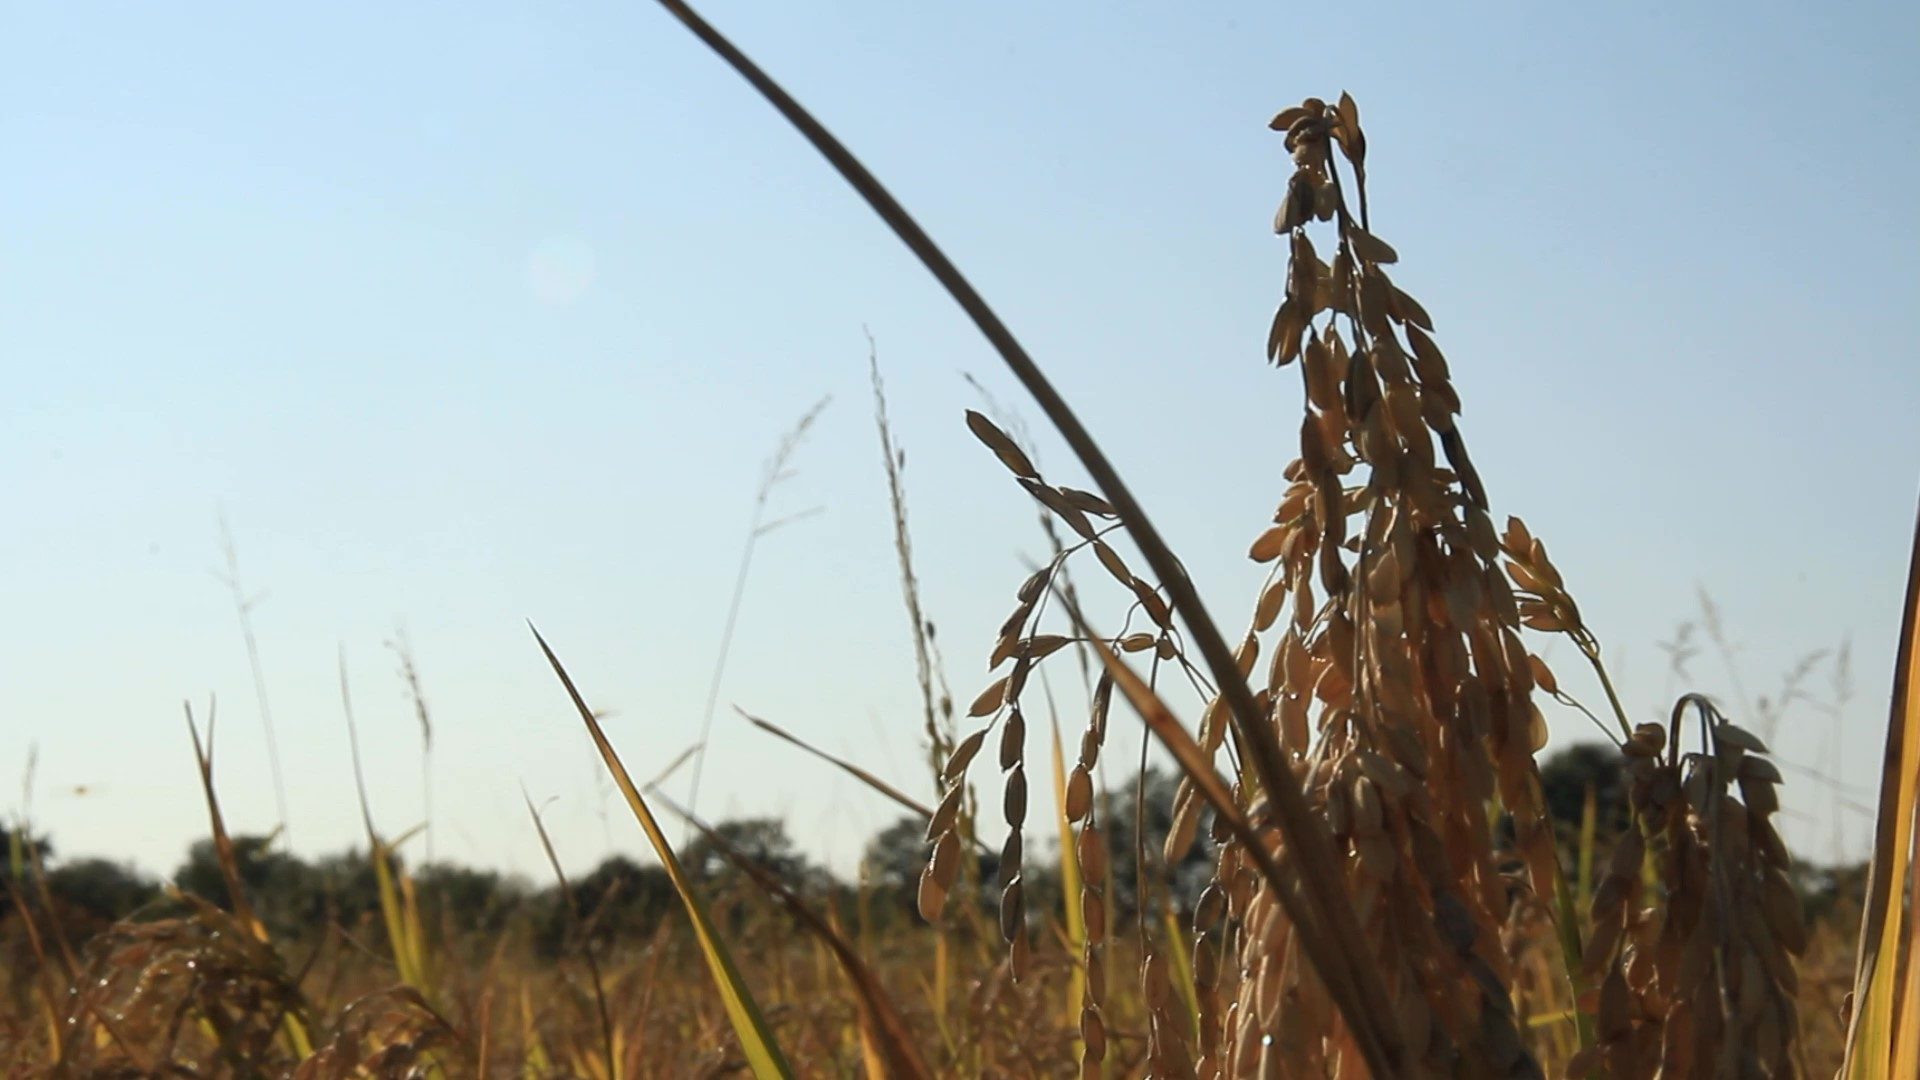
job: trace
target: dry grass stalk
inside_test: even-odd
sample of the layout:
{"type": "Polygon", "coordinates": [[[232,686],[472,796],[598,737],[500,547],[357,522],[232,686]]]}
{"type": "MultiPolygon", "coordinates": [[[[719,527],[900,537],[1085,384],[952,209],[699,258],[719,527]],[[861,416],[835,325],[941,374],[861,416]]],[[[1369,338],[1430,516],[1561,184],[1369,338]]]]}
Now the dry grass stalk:
{"type": "Polygon", "coordinates": [[[292,835],[285,787],[268,692],[258,645],[252,622],[252,612],[264,595],[249,595],[243,587],[240,575],[237,548],[224,512],[218,519],[225,568],[215,576],[229,589],[242,635],[266,744],[282,839],[291,848],[292,835]]]}
{"type": "Polygon", "coordinates": [[[736,706],[735,711],[754,726],[810,754],[836,766],[904,809],[923,819],[932,820],[934,812],[869,771],[842,758],[819,749],[769,721],[756,716],[736,706]]]}
{"type": "Polygon", "coordinates": [[[761,538],[785,525],[815,513],[817,508],[769,519],[769,500],[780,484],[791,478],[790,460],[831,398],[824,397],[810,407],[782,437],[773,453],[764,464],[736,576],[710,681],[688,795],[688,808],[697,809],[700,785],[708,752],[714,715],[754,556],[761,538]]]}
{"type": "Polygon", "coordinates": [[[953,749],[953,705],[946,693],[936,693],[936,666],[934,654],[935,628],[923,610],[913,559],[904,483],[906,453],[893,436],[875,343],[869,333],[869,369],[875,405],[875,420],[882,448],[883,466],[887,483],[894,545],[899,565],[903,600],[909,617],[917,683],[922,700],[923,730],[928,742],[928,762],[938,790],[940,769],[953,749]]]}
{"type": "Polygon", "coordinates": [[[400,629],[386,644],[394,654],[404,689],[419,728],[421,752],[422,819],[425,845],[425,861],[431,863],[434,859],[432,760],[433,727],[411,643],[404,629],[400,629]]]}

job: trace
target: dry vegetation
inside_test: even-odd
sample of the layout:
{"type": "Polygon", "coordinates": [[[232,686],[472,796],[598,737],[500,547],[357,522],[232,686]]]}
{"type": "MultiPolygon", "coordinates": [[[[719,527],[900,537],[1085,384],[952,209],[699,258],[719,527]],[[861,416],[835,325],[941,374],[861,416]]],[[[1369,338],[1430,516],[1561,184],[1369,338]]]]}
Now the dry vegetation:
{"type": "Polygon", "coordinates": [[[560,943],[543,953],[525,921],[491,934],[434,915],[435,898],[367,822],[373,902],[362,920],[316,933],[275,929],[252,908],[245,856],[221,823],[208,746],[199,761],[222,888],[206,900],[185,893],[100,929],[65,919],[31,843],[15,843],[0,1053],[17,1076],[827,1076],[1829,1076],[1839,1069],[1855,1014],[1853,1076],[1908,1076],[1914,1037],[1903,888],[1914,804],[1904,674],[1896,698],[1862,966],[1855,972],[1857,903],[1843,897],[1808,921],[1805,884],[1773,823],[1782,776],[1759,737],[1691,693],[1660,723],[1635,723],[1613,692],[1599,645],[1545,546],[1518,518],[1498,519],[1458,426],[1462,400],[1426,309],[1389,277],[1398,255],[1369,225],[1365,138],[1355,102],[1310,99],[1272,121],[1293,163],[1275,222],[1289,259],[1268,358],[1302,378],[1298,455],[1277,477],[1273,520],[1249,525],[1251,559],[1271,567],[1250,623],[1234,641],[1220,633],[1137,502],[1033,362],[930,239],[830,135],[690,11],[669,4],[812,140],[962,303],[1080,458],[1093,491],[1043,476],[1019,431],[972,411],[967,424],[1041,509],[1054,556],[1018,586],[991,655],[996,677],[963,711],[953,708],[915,585],[899,456],[873,373],[929,752],[929,804],[835,758],[924,826],[927,862],[906,896],[795,878],[695,820],[703,859],[685,867],[652,812],[671,803],[633,782],[559,658],[546,654],[669,878],[678,911],[643,934],[609,935],[563,876],[560,943]],[[1596,708],[1625,797],[1606,814],[1591,787],[1579,822],[1553,819],[1536,759],[1547,739],[1540,698],[1571,702],[1530,642],[1564,635],[1609,699],[1596,708]],[[1149,733],[1181,769],[1163,801],[1104,792],[1102,758],[1143,765],[1149,733]],[[1198,692],[1198,716],[1173,715],[1169,686],[1198,692]],[[1009,828],[997,854],[979,840],[982,815],[1009,828]],[[1146,721],[1141,743],[1117,742],[1126,713],[1146,721]]]}

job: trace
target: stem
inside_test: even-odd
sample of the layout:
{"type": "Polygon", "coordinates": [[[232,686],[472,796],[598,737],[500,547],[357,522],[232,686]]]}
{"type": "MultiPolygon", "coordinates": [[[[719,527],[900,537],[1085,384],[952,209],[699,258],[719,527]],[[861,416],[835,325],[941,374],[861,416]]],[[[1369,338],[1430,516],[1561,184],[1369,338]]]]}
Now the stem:
{"type": "MultiPolygon", "coordinates": [[[[766,461],[761,482],[756,493],[754,507],[707,697],[687,806],[689,816],[697,810],[697,799],[708,749],[715,708],[732,643],[754,553],[759,539],[785,525],[818,512],[818,507],[768,521],[766,515],[768,502],[775,488],[790,475],[786,468],[787,462],[819,414],[831,400],[830,395],[815,403],[782,438],[773,455],[766,461]]],[[[683,826],[683,844],[692,840],[692,824],[683,826]]]]}
{"type": "Polygon", "coordinates": [[[1596,1034],[1593,1017],[1580,1008],[1579,999],[1585,987],[1582,977],[1582,949],[1577,907],[1572,890],[1556,852],[1553,861],[1556,917],[1556,933],[1573,998],[1572,1011],[1581,1049],[1594,1046],[1596,1034]]]}
{"type": "Polygon", "coordinates": [[[1583,630],[1573,637],[1576,643],[1598,677],[1624,737],[1632,739],[1633,729],[1617,692],[1601,659],[1598,640],[1583,630]]]}
{"type": "MultiPolygon", "coordinates": [[[[731,647],[754,553],[760,533],[760,527],[765,501],[764,492],[757,502],[739,567],[706,700],[699,743],[699,750],[695,757],[687,804],[690,815],[696,811],[697,803],[717,700],[731,647]]],[[[692,824],[683,822],[683,845],[692,839],[692,824]]]]}
{"type": "Polygon", "coordinates": [[[264,674],[250,613],[258,598],[247,598],[240,581],[237,552],[226,517],[222,514],[218,519],[226,565],[226,573],[223,579],[230,589],[242,634],[263,727],[280,828],[281,839],[286,850],[292,851],[291,829],[285,787],[264,674]]]}

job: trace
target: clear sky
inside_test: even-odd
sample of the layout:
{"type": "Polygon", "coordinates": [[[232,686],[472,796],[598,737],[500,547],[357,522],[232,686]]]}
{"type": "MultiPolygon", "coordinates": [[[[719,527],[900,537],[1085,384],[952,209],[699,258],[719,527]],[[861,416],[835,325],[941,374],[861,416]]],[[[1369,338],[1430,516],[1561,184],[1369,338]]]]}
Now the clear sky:
{"type": "MultiPolygon", "coordinates": [[[[877,336],[901,441],[926,599],[962,700],[983,682],[986,650],[1039,541],[1029,504],[961,423],[969,371],[1037,424],[1039,417],[950,302],[785,125],[675,23],[649,4],[6,5],[0,19],[0,610],[0,780],[9,792],[38,744],[34,815],[60,846],[168,869],[204,826],[179,702],[219,696],[219,779],[233,827],[260,831],[275,818],[258,716],[231,601],[216,578],[222,508],[236,536],[287,770],[294,844],[309,855],[353,842],[358,825],[334,668],[345,650],[378,819],[392,833],[420,819],[417,736],[385,639],[406,627],[436,722],[437,854],[526,870],[540,865],[518,785],[544,800],[569,864],[642,846],[630,820],[606,820],[588,744],[525,629],[531,617],[560,651],[639,776],[650,775],[694,740],[760,462],[814,399],[833,394],[778,508],[825,510],[768,538],[753,570],[701,804],[712,814],[777,813],[843,872],[888,805],[723,711],[736,701],[923,793],[914,680],[867,385],[864,324],[877,336]]],[[[1277,500],[1297,429],[1299,382],[1260,355],[1285,260],[1269,224],[1289,168],[1267,118],[1305,96],[1354,92],[1369,130],[1374,224],[1403,256],[1398,278],[1434,315],[1466,404],[1463,426],[1496,504],[1544,536],[1643,713],[1677,690],[1658,646],[1713,593],[1755,696],[1804,654],[1850,639],[1857,692],[1840,722],[1802,707],[1776,733],[1785,760],[1833,773],[1871,802],[1920,463],[1912,319],[1920,293],[1920,9],[1911,4],[713,4],[706,12],[845,138],[972,275],[1108,446],[1229,627],[1245,625],[1260,575],[1243,557],[1277,500]]],[[[1861,847],[1866,824],[1826,787],[1790,771],[1788,835],[1816,856],[1861,847]]],[[[1062,447],[1043,437],[1041,458],[1062,481],[1081,480],[1062,447]]],[[[1730,693],[1723,667],[1701,655],[1690,685],[1730,693]]],[[[1548,650],[1570,688],[1594,697],[1565,647],[1548,650]]],[[[1586,734],[1556,709],[1556,738],[1586,734]]]]}

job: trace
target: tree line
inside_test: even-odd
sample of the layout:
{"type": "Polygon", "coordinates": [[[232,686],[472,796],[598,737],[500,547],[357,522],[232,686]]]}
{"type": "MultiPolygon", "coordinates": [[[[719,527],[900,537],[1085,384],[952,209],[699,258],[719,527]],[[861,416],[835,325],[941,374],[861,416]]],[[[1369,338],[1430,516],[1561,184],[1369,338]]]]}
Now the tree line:
{"type": "MultiPolygon", "coordinates": [[[[408,868],[426,923],[450,939],[490,940],[511,930],[521,932],[535,952],[556,957],[582,929],[603,943],[638,940],[652,933],[678,906],[664,869],[616,853],[565,886],[441,861],[408,868]]],[[[813,900],[854,913],[876,928],[919,921],[913,901],[926,850],[922,819],[905,815],[875,835],[866,845],[858,881],[842,881],[799,849],[781,820],[763,817],[722,822],[681,850],[682,863],[707,894],[726,902],[758,894],[731,859],[749,858],[813,900]]],[[[211,838],[195,841],[165,883],[126,865],[97,857],[63,857],[50,839],[15,829],[7,834],[11,870],[0,881],[0,929],[16,919],[19,903],[51,908],[66,933],[78,941],[119,919],[163,918],[180,912],[165,885],[229,908],[232,900],[211,838]]],[[[308,859],[288,851],[268,835],[234,837],[240,880],[251,906],[280,940],[302,940],[335,927],[377,946],[383,937],[376,874],[367,850],[358,848],[308,859]]],[[[1150,918],[1167,908],[1186,913],[1209,878],[1213,857],[1206,831],[1170,874],[1161,859],[1177,779],[1152,768],[1108,794],[1103,816],[1118,915],[1135,918],[1141,853],[1148,859],[1150,918]]],[[[1590,792],[1598,837],[1618,835],[1629,819],[1617,752],[1600,745],[1575,745],[1549,758],[1541,768],[1544,789],[1570,868],[1590,792]]],[[[1812,914],[1831,908],[1859,886],[1858,867],[1807,868],[1799,882],[1812,914]]],[[[1028,857],[1023,885],[1032,910],[1049,910],[1059,899],[1058,863],[1028,857]]],[[[996,854],[981,850],[971,878],[986,900],[995,892],[996,854]]]]}

